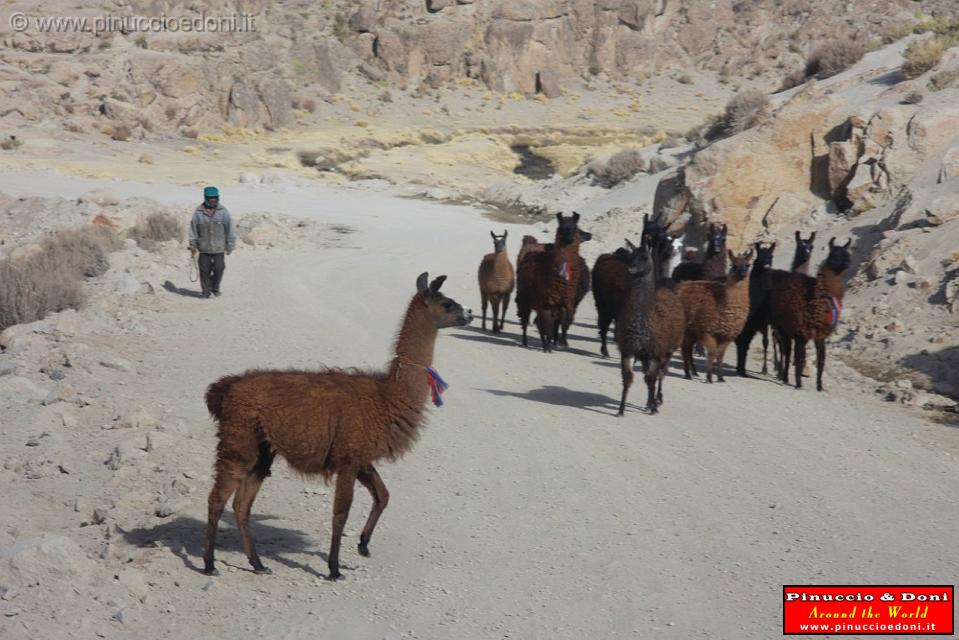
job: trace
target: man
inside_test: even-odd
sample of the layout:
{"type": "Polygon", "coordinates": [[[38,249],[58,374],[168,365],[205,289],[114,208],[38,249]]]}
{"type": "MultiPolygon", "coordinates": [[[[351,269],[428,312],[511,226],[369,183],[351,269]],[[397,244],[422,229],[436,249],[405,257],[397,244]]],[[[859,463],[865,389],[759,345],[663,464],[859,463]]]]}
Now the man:
{"type": "Polygon", "coordinates": [[[229,255],[235,247],[236,239],[228,210],[219,203],[218,188],[209,185],[203,190],[204,201],[194,212],[189,229],[189,244],[191,255],[195,260],[199,252],[198,265],[203,298],[220,295],[220,285],[225,267],[224,253],[229,255]]]}

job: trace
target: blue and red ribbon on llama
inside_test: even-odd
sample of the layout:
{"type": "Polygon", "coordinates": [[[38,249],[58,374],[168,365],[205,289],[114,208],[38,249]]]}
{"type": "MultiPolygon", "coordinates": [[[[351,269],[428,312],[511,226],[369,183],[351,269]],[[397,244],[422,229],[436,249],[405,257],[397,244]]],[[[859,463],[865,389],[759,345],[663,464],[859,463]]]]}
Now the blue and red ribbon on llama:
{"type": "Polygon", "coordinates": [[[558,269],[558,275],[566,281],[568,282],[570,279],[569,263],[567,261],[563,261],[558,269]]]}
{"type": "Polygon", "coordinates": [[[830,304],[830,312],[829,323],[831,328],[835,328],[839,322],[843,303],[834,296],[830,295],[828,297],[830,304]]]}
{"type": "Polygon", "coordinates": [[[427,367],[426,370],[427,376],[431,391],[431,395],[433,404],[438,407],[443,406],[442,394],[450,387],[433,367],[427,367]]]}

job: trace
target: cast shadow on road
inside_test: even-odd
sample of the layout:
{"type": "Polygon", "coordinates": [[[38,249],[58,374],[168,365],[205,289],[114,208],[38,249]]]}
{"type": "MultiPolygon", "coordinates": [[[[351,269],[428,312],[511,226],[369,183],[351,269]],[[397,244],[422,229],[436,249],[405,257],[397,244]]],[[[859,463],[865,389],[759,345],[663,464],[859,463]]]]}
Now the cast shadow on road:
{"type": "Polygon", "coordinates": [[[551,405],[567,406],[586,410],[606,415],[615,414],[619,406],[617,401],[605,395],[588,392],[578,391],[555,385],[547,385],[525,392],[519,392],[496,389],[476,389],[501,397],[511,397],[538,402],[551,405]]]}
{"type": "MultiPolygon", "coordinates": [[[[197,572],[202,572],[202,560],[206,522],[187,516],[177,516],[152,528],[140,528],[122,532],[126,541],[138,547],[164,546],[181,559],[186,567],[197,572]]],[[[267,525],[264,521],[275,520],[274,516],[251,514],[251,533],[258,552],[267,567],[273,561],[293,569],[301,570],[321,578],[327,578],[326,574],[321,574],[312,567],[290,559],[280,554],[300,554],[317,556],[325,564],[328,558],[327,553],[314,549],[318,541],[316,537],[290,528],[267,525]]],[[[234,566],[238,569],[252,571],[245,559],[241,565],[234,565],[223,561],[221,551],[233,551],[243,553],[239,536],[232,513],[225,513],[220,523],[216,547],[218,565],[234,566]]]]}
{"type": "Polygon", "coordinates": [[[169,280],[167,280],[163,283],[163,287],[166,291],[187,297],[202,298],[202,292],[179,287],[169,280]]]}

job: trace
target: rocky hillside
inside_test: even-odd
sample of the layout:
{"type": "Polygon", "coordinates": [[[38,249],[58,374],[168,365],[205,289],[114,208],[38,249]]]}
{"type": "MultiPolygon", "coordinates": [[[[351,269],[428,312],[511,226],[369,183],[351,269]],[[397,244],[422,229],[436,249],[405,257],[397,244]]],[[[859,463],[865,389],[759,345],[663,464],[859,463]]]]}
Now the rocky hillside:
{"type": "Polygon", "coordinates": [[[63,0],[15,1],[6,4],[0,25],[0,87],[0,116],[9,128],[36,126],[106,134],[122,141],[171,133],[190,137],[228,127],[244,129],[274,129],[320,122],[344,92],[361,104],[379,99],[384,87],[410,91],[451,82],[480,82],[495,91],[555,96],[596,75],[637,80],[656,74],[707,70],[728,78],[766,78],[773,84],[801,64],[806,53],[817,42],[836,37],[866,43],[915,20],[917,9],[929,15],[957,12],[955,4],[947,1],[861,0],[846,3],[754,0],[705,3],[688,0],[489,0],[393,0],[264,2],[260,0],[211,0],[201,4],[158,0],[102,1],[78,6],[63,0]],[[31,21],[24,32],[13,32],[7,15],[20,11],[32,20],[38,16],[175,16],[252,14],[254,31],[239,33],[44,33],[31,21]]]}

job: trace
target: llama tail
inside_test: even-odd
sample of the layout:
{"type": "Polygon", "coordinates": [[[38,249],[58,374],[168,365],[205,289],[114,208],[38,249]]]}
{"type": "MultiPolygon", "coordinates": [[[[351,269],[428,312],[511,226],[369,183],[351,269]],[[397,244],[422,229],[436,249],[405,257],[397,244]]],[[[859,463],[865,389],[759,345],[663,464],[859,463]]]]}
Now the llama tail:
{"type": "Polygon", "coordinates": [[[205,396],[206,404],[211,415],[219,421],[222,417],[223,402],[225,396],[235,382],[241,379],[241,376],[225,376],[213,383],[207,388],[205,396]]]}

